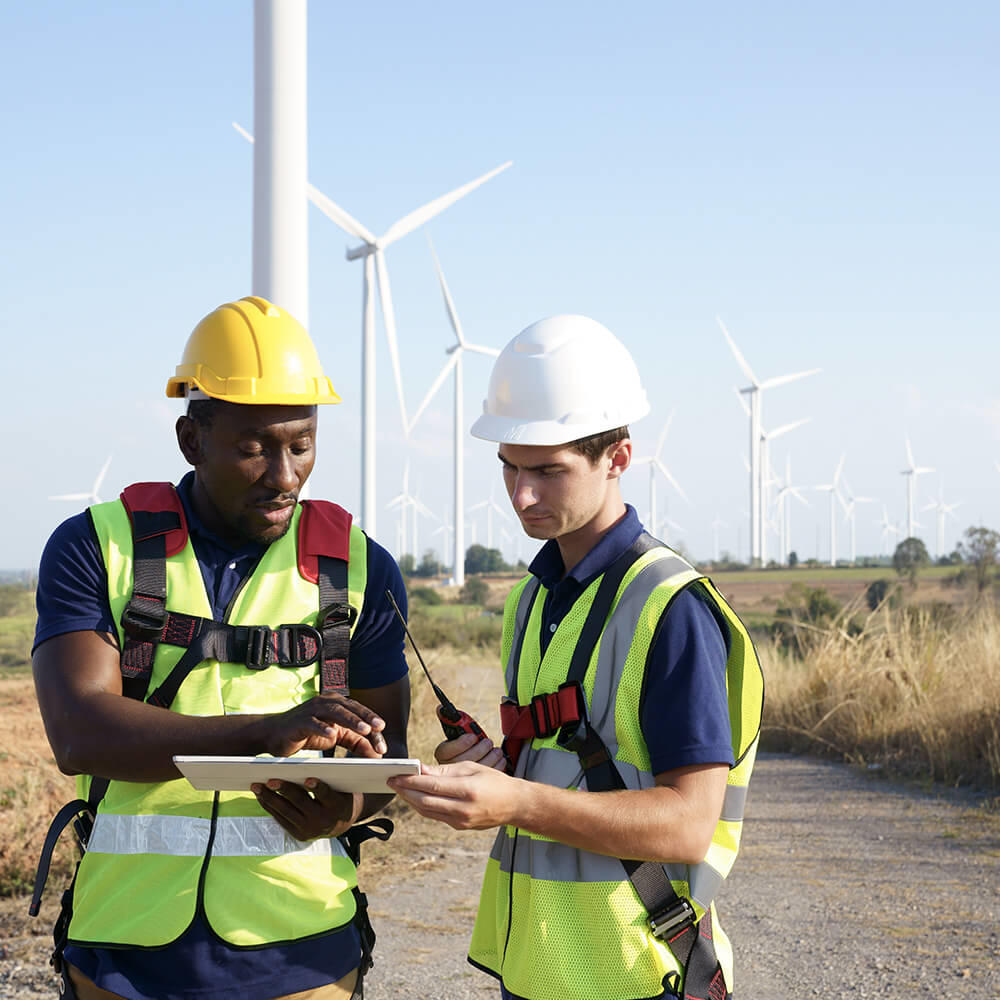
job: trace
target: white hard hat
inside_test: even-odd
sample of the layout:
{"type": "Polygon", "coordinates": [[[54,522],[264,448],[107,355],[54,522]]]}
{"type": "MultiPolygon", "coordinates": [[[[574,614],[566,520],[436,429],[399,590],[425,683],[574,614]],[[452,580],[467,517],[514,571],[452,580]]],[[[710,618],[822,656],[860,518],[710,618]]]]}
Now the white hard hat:
{"type": "Polygon", "coordinates": [[[502,443],[555,446],[626,425],[648,414],[650,407],[635,363],[626,348],[605,326],[581,315],[557,315],[531,324],[509,342],[495,361],[481,415],[471,427],[472,436],[502,443]]]}

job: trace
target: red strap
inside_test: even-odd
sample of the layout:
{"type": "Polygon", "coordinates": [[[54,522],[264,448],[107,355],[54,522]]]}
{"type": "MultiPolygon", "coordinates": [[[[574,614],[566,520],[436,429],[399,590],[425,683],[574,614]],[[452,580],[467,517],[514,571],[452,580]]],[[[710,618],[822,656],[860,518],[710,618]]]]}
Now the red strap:
{"type": "Polygon", "coordinates": [[[509,700],[502,701],[500,707],[501,727],[504,735],[503,748],[513,770],[524,743],[534,738],[546,738],[554,734],[562,725],[580,720],[579,702],[576,684],[566,684],[554,692],[536,695],[526,706],[509,700]]]}
{"type": "Polygon", "coordinates": [[[302,577],[312,583],[318,583],[319,577],[318,557],[322,555],[347,561],[349,557],[352,514],[332,502],[307,500],[302,502],[303,508],[299,524],[298,567],[302,577]]]}
{"type": "Polygon", "coordinates": [[[120,495],[131,522],[133,518],[133,512],[142,511],[153,513],[164,512],[175,512],[180,520],[180,527],[164,531],[166,539],[166,556],[170,557],[182,551],[187,543],[188,531],[184,510],[173,484],[166,482],[160,483],[141,483],[133,484],[125,488],[120,495]]]}

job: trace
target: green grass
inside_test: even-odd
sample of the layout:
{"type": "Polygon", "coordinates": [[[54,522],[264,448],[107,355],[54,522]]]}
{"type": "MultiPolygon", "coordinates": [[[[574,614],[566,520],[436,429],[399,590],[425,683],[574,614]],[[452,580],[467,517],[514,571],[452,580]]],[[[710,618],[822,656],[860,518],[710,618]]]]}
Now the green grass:
{"type": "Polygon", "coordinates": [[[24,590],[23,595],[18,595],[7,614],[0,616],[0,669],[14,669],[25,668],[30,665],[30,652],[34,634],[36,617],[33,606],[33,593],[24,590]]]}
{"type": "MultiPolygon", "coordinates": [[[[834,568],[830,566],[813,568],[802,566],[796,568],[764,569],[737,571],[722,571],[711,573],[712,580],[721,585],[728,582],[765,583],[801,583],[841,581],[865,582],[882,577],[895,579],[897,575],[891,565],[879,566],[834,568]]],[[[932,566],[919,571],[917,580],[941,579],[955,575],[960,567],[952,566],[932,566]]]]}

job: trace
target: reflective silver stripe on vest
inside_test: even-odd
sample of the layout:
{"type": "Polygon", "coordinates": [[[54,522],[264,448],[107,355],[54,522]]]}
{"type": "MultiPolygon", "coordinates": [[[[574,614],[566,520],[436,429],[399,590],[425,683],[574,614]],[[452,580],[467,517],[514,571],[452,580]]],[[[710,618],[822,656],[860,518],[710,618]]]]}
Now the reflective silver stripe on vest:
{"type": "MultiPolygon", "coordinates": [[[[579,788],[586,791],[586,783],[578,756],[575,752],[551,747],[544,747],[531,751],[531,780],[562,788],[579,788]]],[[[650,788],[655,786],[655,778],[651,773],[641,770],[628,762],[616,761],[615,765],[628,788],[650,788]]],[[[519,760],[519,773],[521,769],[519,760]]]]}
{"type": "MultiPolygon", "coordinates": [[[[203,857],[208,846],[211,824],[209,819],[178,816],[99,814],[88,845],[88,852],[119,855],[154,854],[181,857],[203,857]]],[[[324,855],[347,856],[342,844],[334,838],[321,838],[307,842],[300,842],[285,831],[269,816],[223,817],[217,819],[212,854],[219,857],[299,855],[324,855]]]]}
{"type": "Polygon", "coordinates": [[[720,819],[727,822],[739,822],[743,820],[748,790],[748,786],[741,786],[727,785],[720,819]]]}
{"type": "Polygon", "coordinates": [[[590,701],[591,724],[597,729],[612,756],[616,756],[618,749],[615,730],[616,700],[628,653],[636,632],[640,615],[656,587],[685,572],[693,580],[700,576],[688,563],[671,553],[644,566],[627,586],[601,635],[593,690],[590,701]]]}

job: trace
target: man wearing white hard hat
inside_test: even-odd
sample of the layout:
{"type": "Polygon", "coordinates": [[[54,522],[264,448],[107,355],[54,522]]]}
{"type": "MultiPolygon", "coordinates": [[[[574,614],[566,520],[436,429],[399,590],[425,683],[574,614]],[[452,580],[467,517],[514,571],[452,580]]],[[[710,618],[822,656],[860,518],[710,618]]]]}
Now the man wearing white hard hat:
{"type": "Polygon", "coordinates": [[[732,948],[718,922],[714,901],[738,851],[745,798],[759,735],[763,689],[759,662],[746,629],[709,580],[642,527],[633,508],[623,501],[619,484],[633,457],[628,425],[650,411],[636,365],[624,345],[606,328],[585,316],[560,315],[532,324],[510,342],[496,361],[474,436],[497,442],[505,486],[526,534],[545,543],[506,601],[502,644],[506,697],[501,707],[504,748],[470,733],[437,747],[438,766],[390,783],[421,813],[461,829],[499,828],[487,867],[468,960],[500,981],[501,995],[509,1000],[640,1000],[672,996],[721,1000],[733,994],[732,948]]]}

